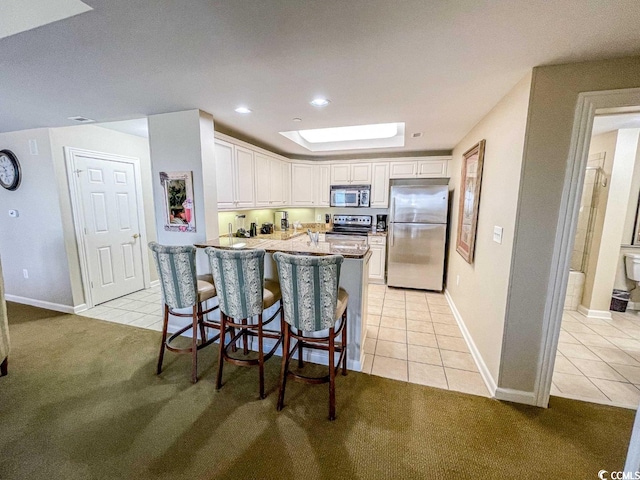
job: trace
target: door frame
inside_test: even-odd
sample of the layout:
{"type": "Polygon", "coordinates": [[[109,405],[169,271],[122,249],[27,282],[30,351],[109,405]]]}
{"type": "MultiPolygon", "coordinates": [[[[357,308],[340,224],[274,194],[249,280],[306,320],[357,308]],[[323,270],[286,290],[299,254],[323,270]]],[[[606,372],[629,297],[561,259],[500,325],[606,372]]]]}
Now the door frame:
{"type": "Polygon", "coordinates": [[[542,407],[548,407],[554,367],[560,332],[568,279],[570,262],[577,224],[584,179],[589,153],[594,118],[598,110],[640,106],[640,88],[624,89],[579,93],[577,102],[567,166],[565,176],[549,280],[542,329],[542,345],[534,394],[536,405],[542,407]]]}
{"type": "MultiPolygon", "coordinates": [[[[80,187],[76,173],[76,156],[88,156],[102,160],[132,164],[134,171],[136,197],[137,201],[139,238],[141,245],[147,245],[147,238],[141,177],[140,162],[138,158],[88,150],[74,147],[63,146],[71,203],[78,257],[79,257],[82,285],[85,304],[87,308],[92,308],[94,304],[90,287],[90,281],[86,245],[84,238],[85,225],[80,191],[80,187]]],[[[142,269],[144,288],[149,288],[151,284],[149,266],[149,258],[144,247],[141,251],[142,263],[142,269]]]]}

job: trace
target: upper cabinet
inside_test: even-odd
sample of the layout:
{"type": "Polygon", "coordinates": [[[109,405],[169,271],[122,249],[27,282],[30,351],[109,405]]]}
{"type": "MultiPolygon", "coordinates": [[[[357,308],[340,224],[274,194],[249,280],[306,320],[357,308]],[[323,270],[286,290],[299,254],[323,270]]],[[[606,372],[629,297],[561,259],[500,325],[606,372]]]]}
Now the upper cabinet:
{"type": "Polygon", "coordinates": [[[331,164],[330,185],[371,184],[372,178],[372,163],[341,163],[339,164],[331,164]]]}
{"type": "Polygon", "coordinates": [[[431,160],[398,161],[390,163],[390,179],[421,178],[426,178],[447,177],[448,158],[438,158],[431,160]]]}
{"type": "Polygon", "coordinates": [[[387,208],[388,206],[389,197],[390,175],[389,177],[390,165],[388,162],[376,162],[372,164],[372,178],[371,187],[370,206],[373,208],[387,208]]]}
{"type": "Polygon", "coordinates": [[[290,160],[224,135],[216,135],[215,153],[218,206],[219,210],[232,210],[257,208],[302,207],[330,207],[330,185],[371,185],[371,208],[388,208],[390,179],[426,178],[447,177],[450,157],[382,158],[368,161],[346,160],[338,162],[290,160]]]}
{"type": "Polygon", "coordinates": [[[289,187],[288,176],[288,165],[279,159],[255,152],[255,206],[266,207],[284,206],[288,200],[288,196],[286,191],[289,187]]]}
{"type": "Polygon", "coordinates": [[[254,156],[251,150],[216,139],[215,148],[217,194],[218,198],[218,208],[224,210],[240,208],[250,208],[254,206],[254,156]]]}
{"type": "Polygon", "coordinates": [[[293,206],[304,206],[325,207],[330,205],[330,166],[325,164],[324,165],[301,163],[291,163],[291,200],[290,204],[293,206]]]}

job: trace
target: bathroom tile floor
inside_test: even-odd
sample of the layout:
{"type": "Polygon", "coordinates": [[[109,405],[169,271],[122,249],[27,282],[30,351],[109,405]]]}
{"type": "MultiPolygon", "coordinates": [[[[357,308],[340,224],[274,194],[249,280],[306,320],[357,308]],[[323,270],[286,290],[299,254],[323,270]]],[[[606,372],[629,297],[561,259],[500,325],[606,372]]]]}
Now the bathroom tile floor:
{"type": "MultiPolygon", "coordinates": [[[[489,397],[489,393],[458,327],[444,295],[422,291],[391,288],[384,285],[369,285],[367,328],[363,372],[388,378],[489,397]]],[[[162,327],[161,296],[160,287],[152,287],[105,303],[81,313],[83,316],[160,331],[162,327]]],[[[170,319],[169,332],[177,331],[181,324],[172,324],[170,319]]]]}
{"type": "Polygon", "coordinates": [[[640,312],[630,311],[624,313],[612,312],[612,319],[608,320],[589,318],[576,311],[564,311],[553,377],[551,394],[576,399],[637,409],[640,399],[640,312]]]}
{"type": "Polygon", "coordinates": [[[367,330],[364,348],[366,353],[362,372],[403,381],[484,396],[490,396],[486,387],[444,295],[416,290],[402,289],[369,284],[367,330]]]}

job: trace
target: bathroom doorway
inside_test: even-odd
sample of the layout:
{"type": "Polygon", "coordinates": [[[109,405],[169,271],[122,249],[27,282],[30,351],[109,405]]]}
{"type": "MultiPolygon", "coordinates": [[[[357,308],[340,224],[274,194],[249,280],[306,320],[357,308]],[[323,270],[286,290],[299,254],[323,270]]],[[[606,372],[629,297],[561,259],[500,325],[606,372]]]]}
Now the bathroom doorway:
{"type": "MultiPolygon", "coordinates": [[[[551,388],[551,395],[634,408],[640,403],[640,312],[634,310],[624,311],[624,295],[619,296],[612,302],[612,291],[630,292],[640,308],[640,289],[636,292],[637,283],[627,278],[625,267],[625,255],[634,252],[640,254],[640,244],[637,240],[638,208],[640,193],[640,108],[632,112],[611,111],[595,116],[587,164],[585,168],[565,299],[551,388]]],[[[633,301],[629,307],[637,307],[633,301]]]]}

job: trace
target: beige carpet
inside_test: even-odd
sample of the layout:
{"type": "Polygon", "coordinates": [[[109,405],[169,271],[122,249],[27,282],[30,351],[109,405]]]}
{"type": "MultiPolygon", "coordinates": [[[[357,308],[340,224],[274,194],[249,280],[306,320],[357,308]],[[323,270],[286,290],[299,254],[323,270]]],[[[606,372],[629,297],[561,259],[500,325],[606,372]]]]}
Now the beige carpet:
{"type": "Polygon", "coordinates": [[[154,375],[159,333],[10,303],[9,316],[13,350],[9,364],[9,376],[0,378],[0,479],[182,479],[314,479],[319,478],[402,479],[442,479],[447,478],[596,479],[598,470],[619,471],[623,466],[635,411],[554,398],[549,409],[538,409],[356,373],[337,379],[337,421],[327,422],[328,388],[290,382],[284,411],[275,411],[279,357],[268,361],[266,400],[257,400],[257,369],[225,366],[224,387],[217,393],[213,385],[217,355],[215,347],[200,352],[200,381],[194,386],[189,381],[190,358],[167,353],[164,374],[154,375]]]}

